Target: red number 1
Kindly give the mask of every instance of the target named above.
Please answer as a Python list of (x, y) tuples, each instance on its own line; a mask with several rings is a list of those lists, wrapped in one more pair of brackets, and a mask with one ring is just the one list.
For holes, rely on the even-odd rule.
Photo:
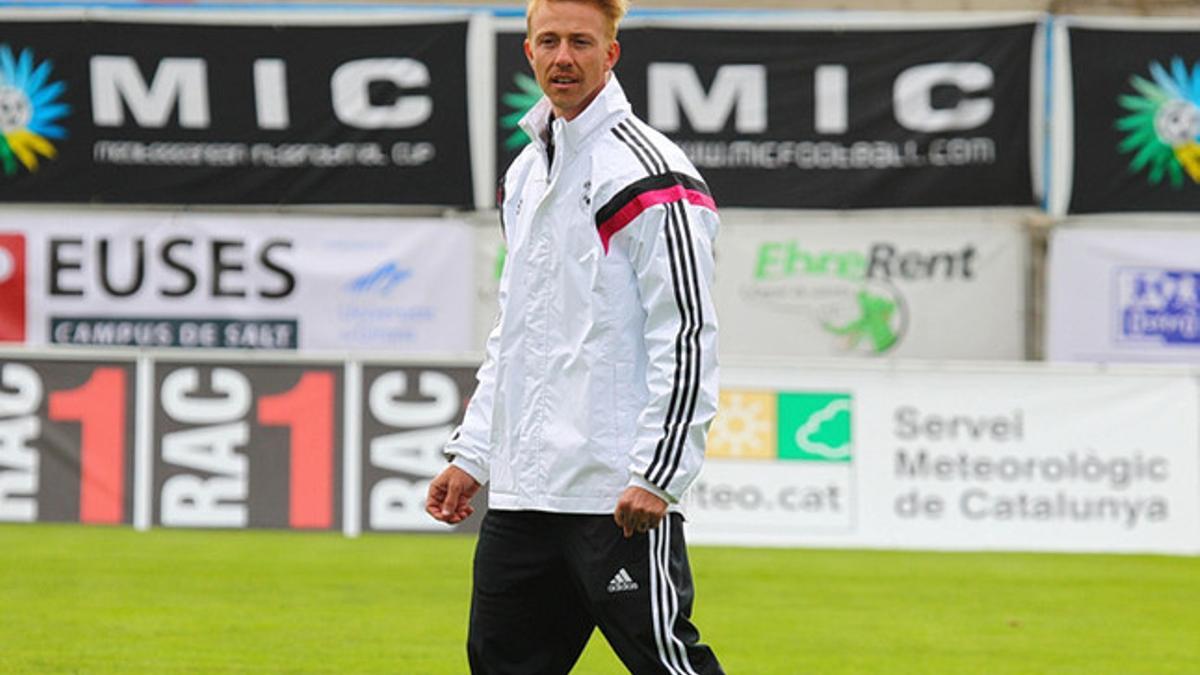
[(290, 429), (290, 488), (289, 525), (294, 528), (328, 528), (332, 526), (333, 454), (333, 405), (334, 385), (333, 374), (329, 372), (305, 372), (290, 391), (261, 398), (258, 405), (258, 422), (265, 426), (284, 426)]
[(80, 522), (115, 524), (122, 522), (125, 487), (125, 477), (126, 373), (122, 368), (103, 367), (95, 369), (87, 382), (73, 390), (52, 392), (49, 398), (49, 416), (52, 421), (78, 422), (81, 426), (80, 469)]

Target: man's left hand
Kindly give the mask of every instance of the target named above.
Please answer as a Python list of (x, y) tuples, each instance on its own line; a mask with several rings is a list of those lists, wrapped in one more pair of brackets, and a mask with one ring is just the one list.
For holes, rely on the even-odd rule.
[(635, 532), (644, 533), (657, 527), (666, 514), (668, 507), (667, 502), (650, 492), (640, 487), (630, 486), (622, 493), (618, 501), (614, 514), (614, 519), (617, 525), (622, 528), (625, 538), (630, 538)]

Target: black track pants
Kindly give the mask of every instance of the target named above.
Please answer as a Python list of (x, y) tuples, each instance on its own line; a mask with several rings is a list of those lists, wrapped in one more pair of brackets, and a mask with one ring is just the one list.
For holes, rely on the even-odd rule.
[(482, 521), (474, 562), (474, 581), (468, 641), (469, 662), (473, 675), (561, 675), (570, 671), (597, 625), (623, 663), (633, 674), (708, 675), (723, 672), (710, 648), (700, 643), (698, 630), (690, 621), (693, 592), (680, 515), (672, 514), (655, 530), (626, 539), (610, 515), (585, 515), (489, 510)]

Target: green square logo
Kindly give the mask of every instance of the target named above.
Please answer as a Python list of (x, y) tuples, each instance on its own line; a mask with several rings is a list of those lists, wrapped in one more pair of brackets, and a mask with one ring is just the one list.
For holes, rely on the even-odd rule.
[(778, 397), (778, 446), (780, 459), (804, 461), (831, 462), (850, 462), (852, 458), (852, 415), (851, 396), (847, 394), (819, 393), (793, 393), (779, 392)]

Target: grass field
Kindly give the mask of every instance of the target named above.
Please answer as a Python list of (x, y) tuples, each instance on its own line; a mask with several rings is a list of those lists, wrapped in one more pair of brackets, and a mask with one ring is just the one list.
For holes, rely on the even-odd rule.
[[(330, 534), (267, 532), (134, 531), (73, 526), (0, 526), (0, 673), (372, 673), (455, 674), (467, 672), (463, 648), (473, 539), (453, 536), (366, 536), (353, 540)], [(1200, 559), (1145, 556), (1089, 556), (692, 548), (698, 595), (695, 619), (731, 674), (856, 673), (1200, 673)], [(594, 638), (575, 672), (597, 674), (624, 672), (605, 643)]]

